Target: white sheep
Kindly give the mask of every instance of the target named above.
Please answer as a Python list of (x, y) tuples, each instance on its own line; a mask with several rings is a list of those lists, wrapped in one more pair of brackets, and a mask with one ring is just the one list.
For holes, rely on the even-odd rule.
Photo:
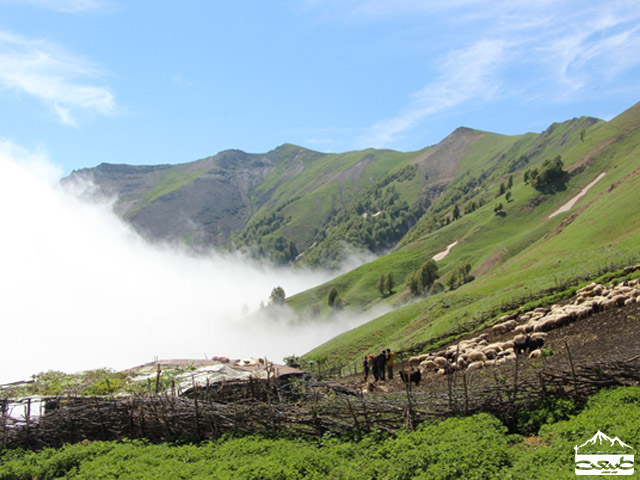
[(437, 365), (434, 361), (430, 359), (426, 359), (419, 364), (420, 369), (423, 371), (431, 370), (436, 369)]
[(411, 366), (415, 366), (421, 363), (420, 357), (416, 356), (412, 357), (410, 357), (408, 361), (410, 367)]
[(532, 340), (536, 340), (540, 338), (544, 339), (545, 338), (547, 337), (547, 334), (543, 332), (532, 333), (531, 338)]
[(478, 350), (472, 350), (472, 351), (466, 353), (466, 359), (470, 361), (471, 362), (476, 362), (478, 361), (483, 362), (487, 360), (487, 358), (483, 352)]
[(514, 348), (515, 344), (513, 340), (509, 340), (501, 343), (501, 351), (503, 351)]
[(501, 342), (495, 342), (488, 345), (483, 348), (483, 351), (487, 349), (491, 349), (496, 351), (497, 352), (503, 350), (503, 346), (502, 348), (503, 343)]
[(623, 306), (626, 299), (626, 296), (622, 294), (616, 294), (610, 299), (613, 301), (617, 302), (618, 307), (619, 306)]
[(470, 363), (467, 367), (466, 371), (472, 371), (477, 370), (482, 368), (484, 364), (483, 363), (482, 361), (477, 361)]
[(539, 349), (534, 349), (529, 355), (528, 359), (538, 358), (542, 356), (542, 351)]
[(526, 341), (526, 335), (522, 334), (517, 334), (513, 339), (514, 344), (517, 343), (522, 343)]
[(504, 324), (507, 329), (507, 330), (511, 330), (517, 326), (518, 324), (518, 322), (514, 319), (510, 319)]
[(534, 332), (539, 333), (551, 330), (555, 328), (556, 328), (556, 320), (555, 316), (550, 318), (546, 318), (542, 321), (538, 323), (534, 329)]
[(447, 359), (446, 358), (442, 356), (437, 356), (439, 357), (435, 357), (433, 360), (438, 367), (442, 368), (446, 367), (449, 363)]
[(513, 329), (513, 332), (517, 334), (521, 334), (525, 332), (525, 325), (519, 325)]
[(485, 355), (486, 358), (490, 360), (495, 358), (497, 357), (497, 353), (496, 350), (487, 348), (481, 352)]
[(498, 335), (505, 333), (507, 330), (506, 326), (502, 324), (497, 324), (492, 327), (493, 334), (494, 332), (497, 336)]

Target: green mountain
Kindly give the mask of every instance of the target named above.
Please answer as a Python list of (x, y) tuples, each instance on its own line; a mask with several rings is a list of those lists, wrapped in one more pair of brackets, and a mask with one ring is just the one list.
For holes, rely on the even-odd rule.
[[(578, 132), (599, 123), (593, 118), (582, 118), (552, 126), (540, 135), (504, 136), (460, 127), (436, 146), (409, 153), (370, 149), (339, 154), (325, 154), (286, 144), (266, 154), (250, 154), (233, 149), (195, 162), (175, 165), (139, 166), (105, 164), (73, 172), (63, 183), (79, 178), (90, 179), (101, 195), (116, 197), (116, 211), (148, 239), (186, 243), (196, 249), (225, 246), (248, 251), (256, 256), (265, 256), (276, 262), (338, 267), (345, 258), (358, 250), (379, 255), (421, 234), (443, 226), (453, 205), (458, 201), (461, 208), (472, 209), (478, 205), (462, 205), (481, 188), (486, 190), (496, 178), (508, 172), (517, 172), (561, 146), (578, 142)], [(477, 200), (486, 203), (487, 195)]]
[[(640, 261), (640, 213), (637, 207), (640, 182), (640, 108), (639, 103), (609, 122), (580, 119), (553, 125), (540, 135), (509, 137), (478, 133), (478, 139), (466, 151), (458, 165), (458, 175), (392, 252), (318, 287), (288, 299), (288, 303), (303, 318), (315, 310), (328, 317), (327, 294), (334, 288), (341, 307), (358, 311), (385, 305), (394, 310), (342, 335), (310, 352), (306, 358), (316, 360), (353, 359), (381, 348), (422, 351), (428, 344), (494, 323), (499, 316), (524, 304), (555, 301), (579, 286), (604, 273)], [(429, 293), (412, 295), (410, 280), (423, 264), (451, 245), (450, 253), (437, 262), (440, 286)], [(380, 276), (393, 275), (396, 285), (391, 294), (378, 290)], [(560, 160), (562, 182), (556, 185), (550, 172), (556, 159)], [(530, 177), (538, 172), (536, 179), (546, 178), (554, 188), (535, 187)], [(459, 212), (454, 218), (453, 211), (457, 203)]]
[[(277, 263), (330, 267), (338, 265), (355, 252), (371, 252), (378, 258), (323, 285), (288, 298), (286, 304), (301, 321), (324, 321), (343, 309), (358, 314), (378, 307), (392, 311), (340, 336), (306, 355), (314, 360), (351, 359), (383, 347), (419, 350), (431, 342), (478, 328), (519, 305), (553, 299), (563, 291), (619, 266), (639, 261), (640, 215), (637, 208), (640, 167), (640, 103), (608, 122), (584, 116), (552, 125), (541, 134), (501, 135), (461, 127), (436, 145), (412, 153), (372, 149), (328, 155), (285, 143), (267, 154), (250, 154), (234, 150), (186, 164), (154, 166), (103, 165), (75, 172), (64, 181), (90, 177), (100, 193), (117, 197), (116, 210), (149, 239), (182, 241), (196, 249), (223, 246), (270, 258)], [(438, 277), (434, 284), (425, 274), (427, 262), (435, 257)]]

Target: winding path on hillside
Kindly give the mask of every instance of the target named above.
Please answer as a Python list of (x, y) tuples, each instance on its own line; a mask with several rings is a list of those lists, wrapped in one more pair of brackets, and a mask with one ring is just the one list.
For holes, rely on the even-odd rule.
[(574, 206), (576, 202), (586, 194), (599, 180), (603, 178), (607, 171), (601, 173), (598, 177), (589, 184), (579, 193), (568, 202), (551, 214), (548, 218), (552, 218), (557, 215), (568, 211)]

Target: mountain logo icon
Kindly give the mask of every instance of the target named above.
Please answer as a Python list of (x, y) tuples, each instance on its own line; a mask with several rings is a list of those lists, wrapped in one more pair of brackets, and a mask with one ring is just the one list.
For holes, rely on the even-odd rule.
[(634, 448), (624, 442), (617, 437), (611, 438), (599, 430), (594, 436), (579, 446), (574, 446), (575, 454), (575, 471), (576, 475), (633, 475), (634, 471)]

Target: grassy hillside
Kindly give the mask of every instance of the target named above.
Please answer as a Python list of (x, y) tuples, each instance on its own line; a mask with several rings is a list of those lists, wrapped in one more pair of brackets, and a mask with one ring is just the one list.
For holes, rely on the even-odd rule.
[[(323, 239), (317, 238), (318, 234), (326, 232), (327, 225), (336, 214), (350, 207), (362, 191), (369, 188), (388, 174), (406, 166), (418, 154), (369, 149), (362, 151), (325, 155), (311, 161), (303, 156), (284, 163), (278, 163), (277, 167), (252, 194), (252, 203), (260, 206), (245, 229), (235, 237), (233, 242), (235, 249), (244, 246), (261, 248), (260, 254), (266, 254), (276, 261), (294, 261), (299, 253), (305, 252), (312, 245), (322, 243)], [(291, 244), (295, 247), (295, 255), (283, 259), (273, 254), (274, 245), (280, 239), (286, 239), (287, 247)]]
[[(486, 158), (495, 159), (497, 154), (479, 141), (473, 146), (483, 153), (479, 164), (493, 165), (493, 171), (480, 185), (469, 190), (467, 201), (485, 202), (482, 207), (436, 228), (427, 214), (409, 235), (410, 241), (391, 253), (317, 288), (289, 298), (290, 305), (304, 315), (316, 305), (327, 315), (326, 294), (333, 285), (349, 309), (358, 310), (382, 303), (400, 307), (315, 349), (306, 356), (310, 359), (352, 358), (383, 347), (399, 350), (488, 321), (517, 304), (537, 298), (597, 276), (605, 270), (640, 260), (640, 213), (636, 207), (640, 185), (640, 135), (636, 127), (640, 121), (640, 106), (636, 105), (612, 121), (592, 123), (584, 129), (586, 120), (578, 120), (555, 126), (544, 133), (555, 148), (540, 149), (538, 139), (524, 137), (510, 145), (511, 156), (493, 164)], [(395, 280), (401, 282), (423, 262), (456, 241), (456, 245), (444, 259), (438, 262), (441, 283), (447, 285), (449, 276), (466, 263), (470, 264), (474, 281), (429, 297), (411, 297), (405, 285), (398, 285), (393, 295), (382, 297), (375, 286), (381, 273), (392, 272)], [(560, 155), (570, 176), (565, 189), (552, 194), (543, 194), (523, 182), (522, 168), (513, 172), (513, 184), (509, 201), (502, 195), (496, 198), (500, 183), (507, 181), (510, 163), (523, 155), (528, 157), (527, 168), (540, 167), (544, 158)], [(603, 172), (604, 176), (568, 211), (549, 218), (551, 214), (575, 196)], [(471, 159), (475, 152), (471, 148), (461, 164), (478, 167)], [(498, 203), (503, 203), (502, 215), (496, 215), (493, 210)]]
[(282, 182), (283, 171), (277, 169), (254, 194), (256, 198), (270, 197), (275, 200), (263, 205), (244, 231), (235, 237), (235, 246), (252, 245), (260, 248), (259, 255), (285, 249), (289, 256), (274, 256), (279, 261), (295, 260), (299, 263), (315, 266), (338, 266), (353, 250), (368, 251), (378, 254), (442, 228), (448, 223), (453, 209), (457, 207), (468, 213), (491, 201), (496, 181), (518, 174), (527, 166), (543, 160), (548, 152), (554, 152), (558, 145), (568, 146), (580, 141), (580, 132), (598, 123), (595, 119), (581, 118), (553, 125), (541, 135), (529, 134), (510, 136), (459, 128), (437, 145), (417, 152), (402, 153), (382, 150), (368, 150), (325, 156), (312, 162), (287, 165), (287, 169), (296, 173)]

